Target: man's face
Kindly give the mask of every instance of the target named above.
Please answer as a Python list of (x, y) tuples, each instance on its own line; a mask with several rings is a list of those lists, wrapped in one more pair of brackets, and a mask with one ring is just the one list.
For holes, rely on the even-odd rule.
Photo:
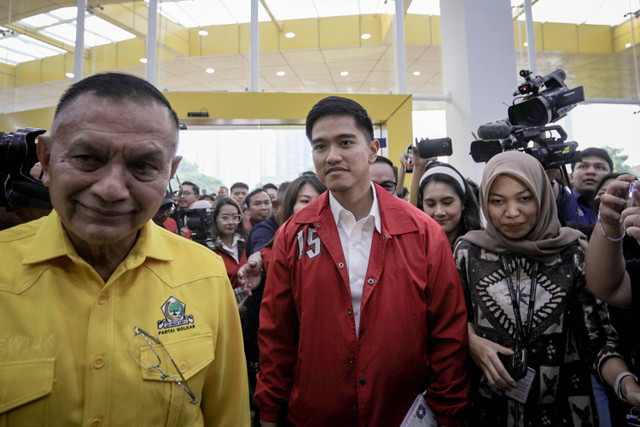
[(248, 212), (250, 220), (255, 223), (263, 220), (270, 216), (272, 212), (271, 198), (269, 196), (266, 192), (260, 192), (253, 195), (249, 201)]
[(173, 156), (177, 138), (177, 130), (166, 107), (156, 103), (142, 104), (129, 101), (118, 101), (106, 100), (91, 94), (85, 94), (72, 101), (56, 118), (50, 136), (41, 137), (37, 147), (39, 158), (44, 168), (43, 183), (49, 187), (51, 201), (75, 247), (92, 247), (109, 245), (116, 248), (131, 246), (135, 240), (137, 232), (158, 210), (164, 198), (168, 181), (173, 176), (181, 158)]
[(265, 189), (265, 190), (269, 196), (272, 201), (275, 200), (275, 199), (277, 195), (277, 190), (276, 190), (272, 188), (267, 188), (269, 189)]
[(242, 206), (246, 197), (248, 193), (248, 190), (244, 188), (240, 187), (235, 187), (231, 192), (231, 198), (235, 200), (239, 205), (240, 206)]
[(369, 166), (375, 159), (379, 144), (377, 140), (369, 142), (361, 130), (356, 126), (355, 119), (349, 115), (330, 115), (319, 118), (314, 124), (312, 130), (312, 146), (313, 160), (318, 177), (336, 197), (348, 197), (352, 195), (357, 197), (365, 192), (370, 183)]
[(199, 195), (196, 193), (194, 187), (188, 184), (184, 184), (186, 185), (181, 185), (181, 190), (179, 195), (178, 204), (181, 209), (189, 208), (189, 206), (198, 200)]
[(228, 190), (226, 187), (220, 187), (217, 192), (217, 196), (227, 196), (229, 195)]
[(597, 185), (606, 174), (610, 172), (608, 163), (603, 159), (597, 156), (589, 156), (583, 158), (581, 162), (576, 163), (571, 176), (571, 182), (574, 189), (583, 194), (594, 192)]
[(391, 194), (395, 194), (396, 188), (396, 182), (394, 174), (392, 167), (385, 163), (377, 162), (370, 165), (369, 169), (371, 180), (375, 183), (381, 186)]

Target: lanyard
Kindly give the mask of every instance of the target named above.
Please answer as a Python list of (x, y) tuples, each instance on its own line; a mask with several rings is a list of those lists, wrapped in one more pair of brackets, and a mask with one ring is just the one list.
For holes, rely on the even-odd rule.
[(518, 288), (516, 293), (511, 277), (511, 271), (505, 256), (500, 255), (504, 272), (514, 312), (516, 325), (518, 332), (516, 336), (516, 343), (519, 344), (519, 337), (524, 341), (528, 340), (532, 329), (532, 321), (535, 302), (535, 297), (537, 284), (538, 266), (538, 261), (534, 261), (531, 282), (531, 286), (529, 298), (529, 302), (527, 316), (527, 331), (523, 328), (520, 312), (519, 302), (520, 290), (520, 276), (518, 273), (517, 284)]

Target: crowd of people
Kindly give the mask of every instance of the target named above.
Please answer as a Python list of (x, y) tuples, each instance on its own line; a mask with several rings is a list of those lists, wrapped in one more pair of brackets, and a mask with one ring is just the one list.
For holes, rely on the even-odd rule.
[[(0, 273), (1, 321), (5, 326), (0, 334), (0, 425), (50, 425), (412, 426), (431, 416), (440, 426), (607, 426), (640, 425), (640, 339), (634, 327), (640, 307), (640, 195), (633, 175), (617, 173), (605, 149), (584, 148), (566, 183), (529, 154), (514, 150), (497, 154), (486, 163), (479, 186), (447, 162), (402, 154), (398, 165), (381, 155), (367, 111), (351, 99), (333, 96), (322, 99), (307, 113), (306, 128), (315, 169), (291, 181), (265, 184), (252, 189), (242, 181), (203, 195), (197, 183), (184, 180), (175, 194), (166, 189), (177, 168), (178, 119), (163, 95), (145, 81), (125, 74), (103, 73), (76, 82), (59, 101), (51, 131), (38, 139), (38, 155), (53, 209), (47, 216), (0, 232), (0, 245), (6, 266)], [(403, 186), (409, 162), (412, 166), (409, 191)]]

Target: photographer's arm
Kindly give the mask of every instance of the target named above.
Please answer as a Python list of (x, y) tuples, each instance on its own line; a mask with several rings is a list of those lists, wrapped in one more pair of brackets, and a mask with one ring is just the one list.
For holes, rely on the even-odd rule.
[(620, 374), (627, 373), (629, 369), (624, 359), (617, 357), (610, 357), (602, 364), (601, 371), (601, 376), (623, 401), (625, 398), (629, 403), (635, 407), (640, 408), (640, 386), (636, 380), (632, 375), (623, 375), (618, 384), (615, 383)]
[(615, 240), (623, 234), (624, 230), (621, 220), (621, 211), (626, 207), (626, 198), (617, 197), (627, 192), (629, 187), (629, 181), (636, 178), (630, 175), (623, 175), (609, 185), (606, 193), (602, 195), (599, 214), (600, 223), (596, 225), (590, 239), (585, 258), (586, 264), (585, 268), (587, 284), (592, 293), (601, 300), (615, 306), (626, 308), (631, 307), (631, 286), (629, 276), (625, 269), (625, 262), (622, 249), (622, 242)]

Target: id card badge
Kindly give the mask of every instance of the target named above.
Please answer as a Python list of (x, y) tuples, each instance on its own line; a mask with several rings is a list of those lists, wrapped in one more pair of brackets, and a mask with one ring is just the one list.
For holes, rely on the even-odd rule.
[(439, 427), (432, 410), (426, 402), (422, 394), (419, 394), (414, 401), (412, 406), (407, 413), (400, 427)]
[(534, 379), (536, 374), (536, 372), (533, 368), (529, 367), (527, 369), (527, 373), (524, 378), (516, 382), (516, 387), (506, 392), (505, 391), (505, 395), (510, 398), (523, 404), (526, 402), (529, 393)]

